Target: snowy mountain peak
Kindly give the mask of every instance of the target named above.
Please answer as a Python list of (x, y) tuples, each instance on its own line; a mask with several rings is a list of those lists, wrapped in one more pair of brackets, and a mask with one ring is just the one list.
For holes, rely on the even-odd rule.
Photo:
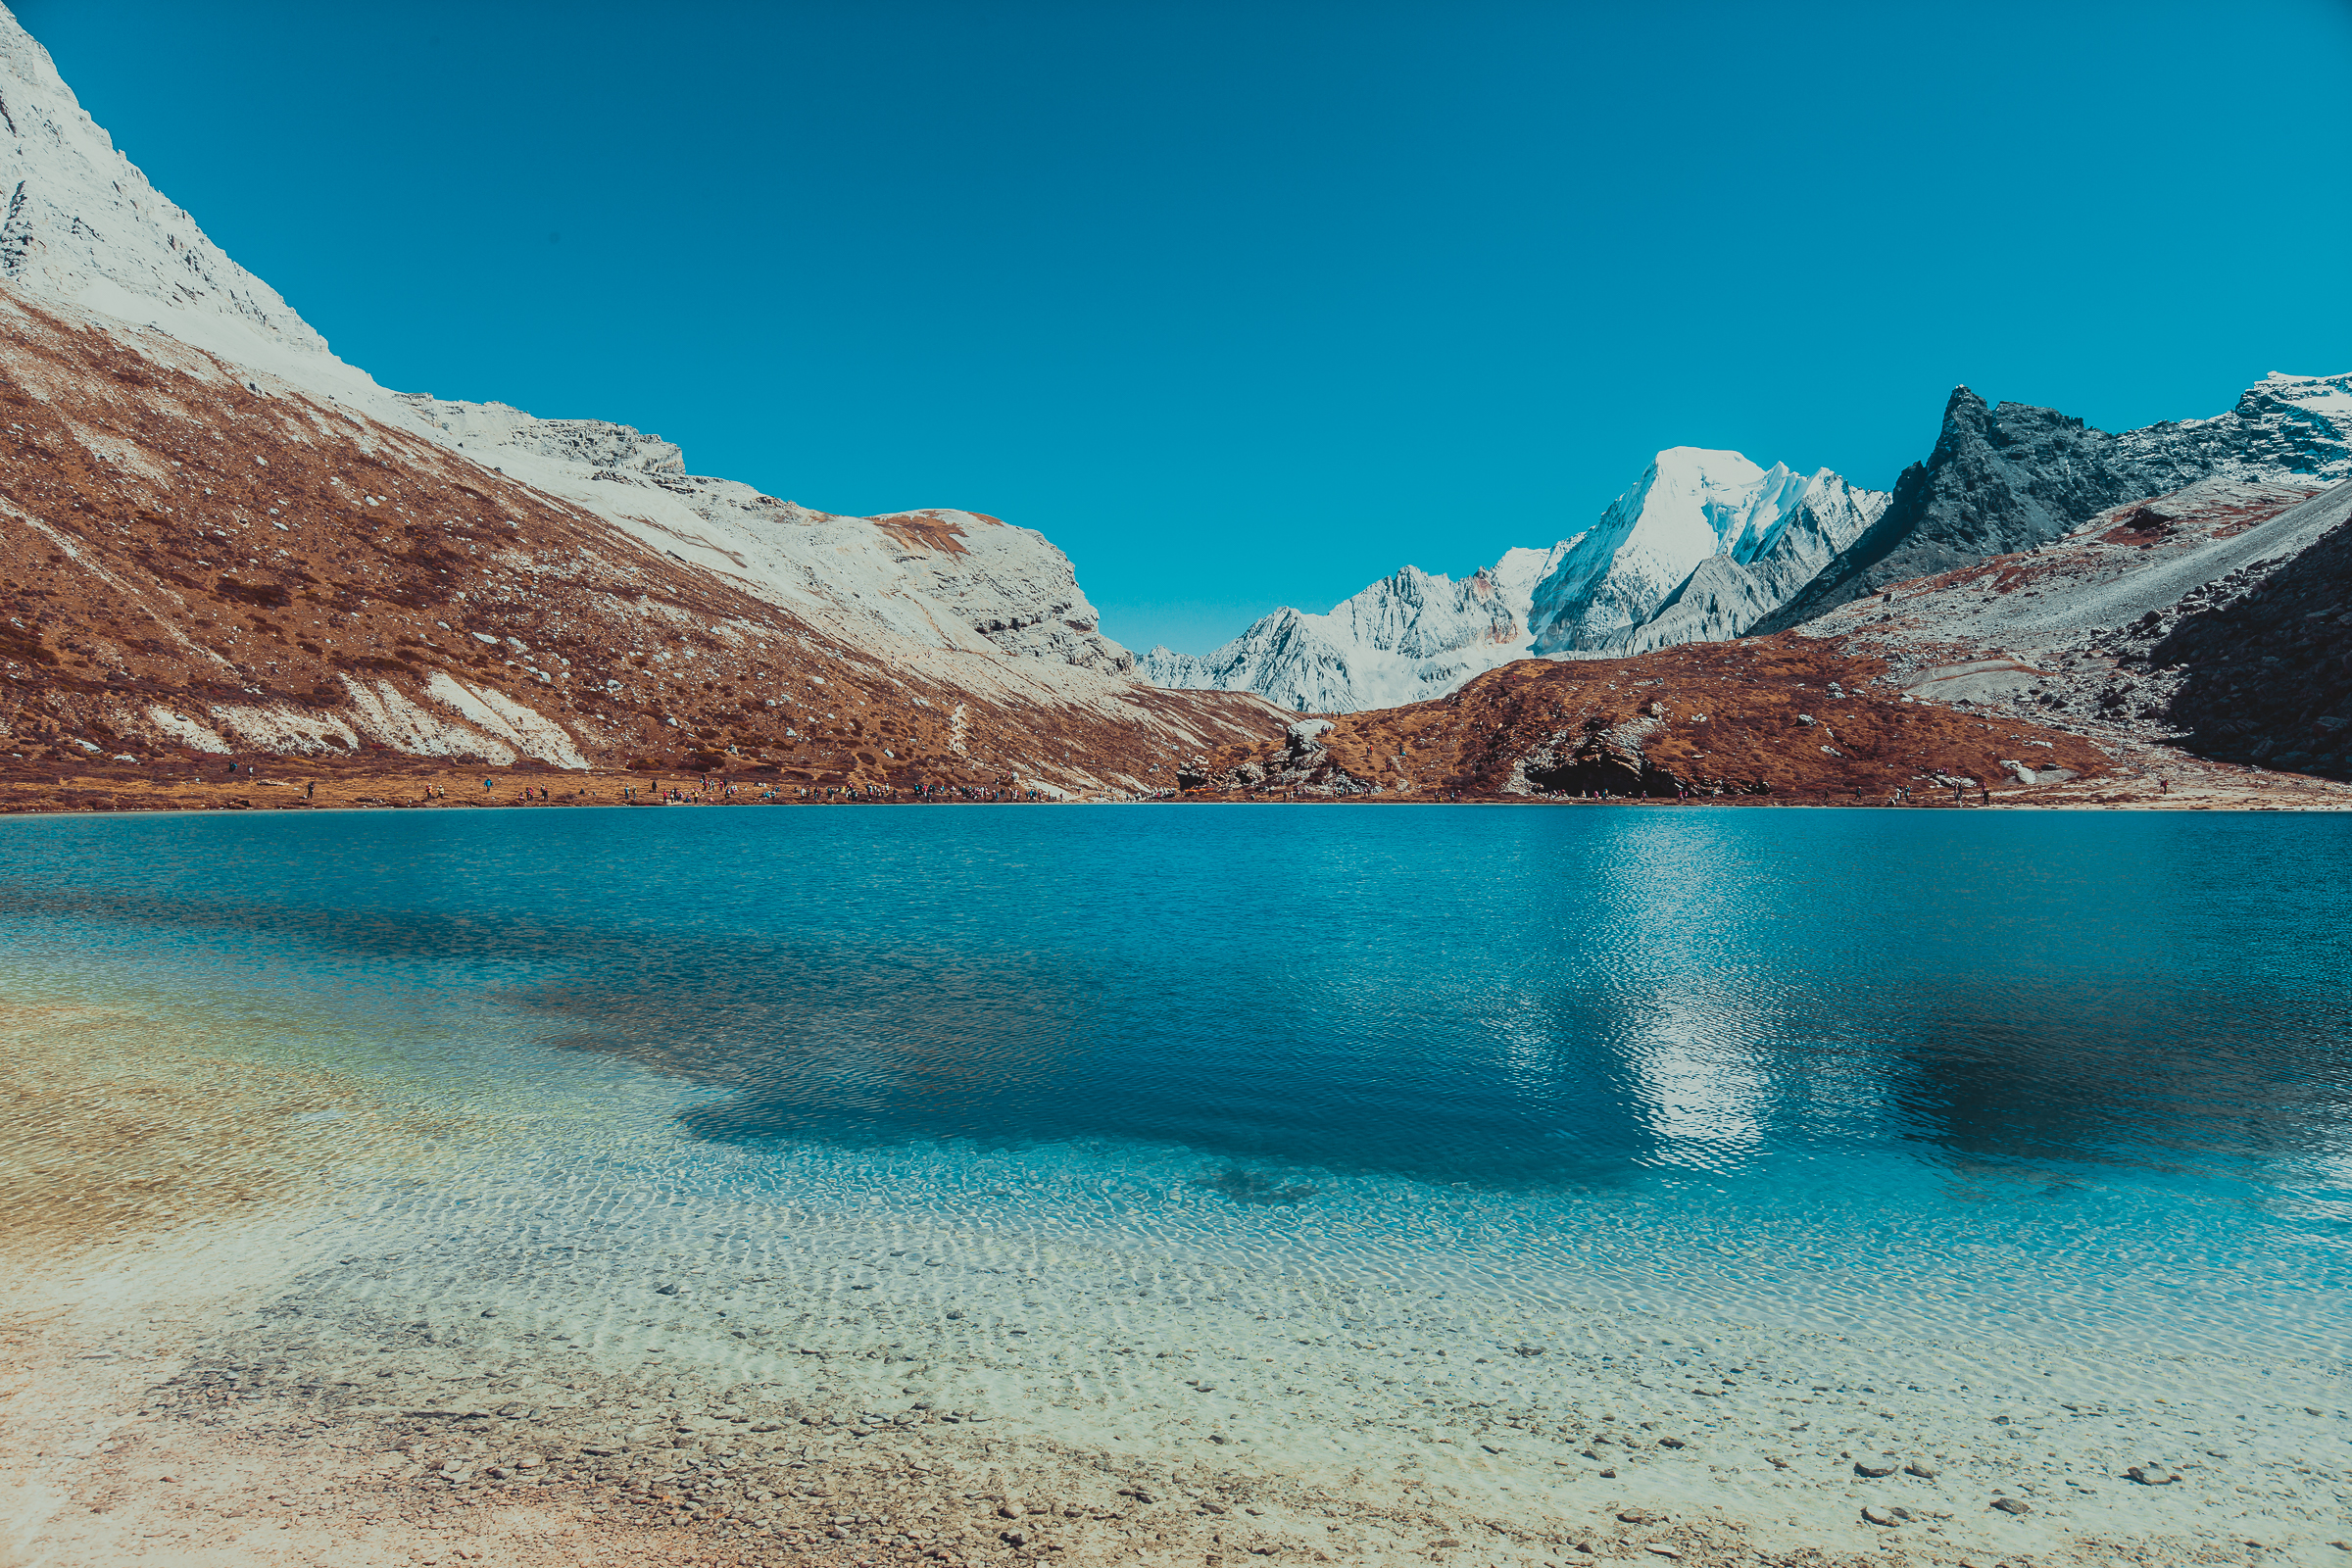
[[(1444, 694), (1471, 676), (1524, 654), (1527, 566), (1507, 560), (1459, 582), (1408, 565), (1317, 615), (1283, 607), (1262, 617), (1235, 639), (1204, 658), (1183, 655), (1158, 646), (1138, 662), (1137, 673), (1155, 684), (1174, 689), (1252, 690), (1281, 706), (1301, 711), (1338, 711), (1409, 703)], [(1542, 558), (1545, 553), (1520, 551), (1512, 555)]]
[(611, 420), (538, 417), (511, 406), (393, 393), (342, 361), (278, 293), (225, 255), (184, 211), (162, 195), (82, 109), (43, 47), (0, 7), (0, 294), (106, 331), (131, 355), (176, 354), (186, 372), (214, 382), (232, 376), (267, 397), (326, 395), (337, 414), (360, 415), (610, 524), (614, 533), (681, 569), (716, 578), (895, 666), (944, 672), (976, 694), (1117, 704), (1128, 698), (1133, 656), (1104, 635), (1066, 557), (1039, 534), (984, 515), (941, 509), (860, 519), (795, 507), (740, 482), (689, 474), (678, 445)]
[(236, 264), (209, 239), (189, 215), (161, 194), (81, 107), (44, 48), (0, 7), (0, 279), (39, 297), (74, 304), (131, 323), (156, 326), (233, 362), (328, 389), (368, 389), (366, 376), (334, 360), (325, 341), (270, 286)]
[[(1515, 548), (1460, 583), (1408, 566), (1317, 615), (1285, 607), (1263, 617), (1233, 641), (1201, 659), (1157, 648), (1139, 662), (1139, 673), (1163, 686), (1255, 691), (1281, 706), (1307, 711), (1350, 711), (1441, 697), (1479, 673), (1532, 654), (1612, 651), (1618, 643), (1655, 637), (1642, 646), (1737, 635), (1776, 606), (1877, 517), (1887, 497), (1853, 487), (1827, 468), (1805, 477), (1780, 464), (1765, 469), (1737, 453), (1681, 446), (1660, 452), (1593, 526), (1545, 549)], [(1704, 564), (1713, 567), (1698, 592), (1685, 593)]]
[(2292, 471), (2320, 478), (2339, 478), (2352, 470), (2352, 372), (2323, 376), (2299, 376), (2274, 371), (2242, 393), (2233, 412), (2242, 421), (2274, 432), (2287, 452)]
[[(1802, 557), (1816, 568), (1882, 511), (1886, 497), (1855, 489), (1826, 468), (1806, 477), (1778, 463), (1766, 470), (1737, 452), (1681, 447), (1663, 450), (1533, 592), (1533, 651), (1543, 654), (1620, 651), (1628, 636), (1651, 619), (1701, 564), (1720, 555), (1742, 568), (1763, 565), (1769, 577), (1785, 576), (1783, 557)], [(1838, 543), (1824, 554), (1815, 549), (1816, 539), (1831, 537)], [(1765, 597), (1760, 580), (1752, 597)]]

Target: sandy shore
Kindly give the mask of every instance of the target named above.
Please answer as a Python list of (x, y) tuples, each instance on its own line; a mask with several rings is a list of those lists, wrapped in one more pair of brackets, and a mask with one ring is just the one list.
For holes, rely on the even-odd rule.
[(0, 1563), (30, 1564), (1238, 1563), (1246, 1559), (1526, 1565), (1579, 1562), (2055, 1564), (2342, 1562), (2352, 1411), (2343, 1362), (1932, 1336), (1896, 1323), (1872, 1336), (1640, 1309), (1572, 1288), (1503, 1290), (1449, 1264), (1420, 1271), (1283, 1239), (1289, 1220), (1255, 1209), (1221, 1250), (1153, 1225), (1019, 1227), (996, 1211), (885, 1204), (889, 1168), (822, 1202), (710, 1188), (667, 1150), (587, 1165), (437, 1152), (432, 1128), (330, 1080), (227, 1066), (121, 1010), (23, 1009), (9, 1016), (7, 1384), (0, 1396)]

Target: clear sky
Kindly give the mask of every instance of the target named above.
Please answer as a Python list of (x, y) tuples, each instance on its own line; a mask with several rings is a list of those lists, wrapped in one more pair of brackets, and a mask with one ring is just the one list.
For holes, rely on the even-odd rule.
[(1721, 446), (1883, 487), (1931, 447), (1949, 387), (2058, 407), (2108, 428), (2219, 412), (2263, 372), (2352, 369), (2352, 7), (2339, 0), (1842, 6), (1442, 3), (944, 3), (691, 4), (16, 0), (93, 118), (233, 256), (269, 280), (348, 358), (392, 387), (629, 422), (681, 443), (689, 466), (838, 513), (960, 506), (1041, 530), (1070, 554), (1112, 637), (1201, 653), (1278, 603), (1318, 611), (1406, 563), (1457, 574), (1588, 523), (1663, 445)]

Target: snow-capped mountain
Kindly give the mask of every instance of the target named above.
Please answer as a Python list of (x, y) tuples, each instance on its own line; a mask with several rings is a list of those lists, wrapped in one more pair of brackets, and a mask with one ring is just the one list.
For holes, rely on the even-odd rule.
[[(1885, 510), (1886, 494), (1857, 488), (1826, 469), (1804, 477), (1778, 464), (1766, 471), (1737, 453), (1679, 447), (1660, 452), (1641, 478), (1613, 502), (1595, 527), (1570, 540), (1559, 563), (1535, 590), (1531, 612), (1532, 649), (1539, 654), (1634, 651), (1684, 641), (1736, 635), (1804, 582)], [(1713, 565), (1700, 595), (1681, 592), (1703, 564)], [(1649, 636), (1651, 622), (1671, 601), (1680, 613)]]
[(1494, 564), (1460, 582), (1408, 565), (1318, 615), (1284, 607), (1262, 617), (1241, 635), (1203, 659), (1155, 648), (1138, 662), (1138, 674), (1165, 688), (1254, 691), (1279, 706), (1301, 711), (1350, 711), (1421, 701), (1444, 694), (1484, 670), (1527, 656), (1526, 616), (1534, 585), (1549, 567), (1557, 552), (1513, 549)]
[(326, 342), (272, 288), (222, 253), (185, 213), (157, 190), (79, 105), (44, 49), (2, 8), (0, 12), (0, 189), (7, 207), (0, 220), (0, 280), (38, 298), (74, 304), (126, 323), (155, 326), (236, 364), (270, 371), (330, 395), (354, 396), (378, 390), (366, 374), (334, 359)]
[[(112, 690), (61, 702), (48, 722), (212, 749), (378, 745), (444, 756), (540, 757), (563, 763), (674, 755), (685, 740), (729, 733), (753, 756), (741, 713), (788, 709), (813, 688), (840, 694), (822, 725), (787, 723), (762, 743), (817, 767), (880, 778), (915, 764), (1122, 790), (1156, 787), (1173, 760), (1273, 717), (1254, 697), (1172, 695), (1135, 680), (1132, 656), (1103, 636), (1067, 558), (1041, 535), (975, 513), (937, 509), (854, 518), (799, 506), (734, 481), (689, 475), (677, 446), (626, 426), (391, 392), (341, 359), (278, 293), (225, 255), (122, 153), (79, 106), (41, 46), (0, 8), (0, 323), (12, 341), (0, 380), (14, 407), (21, 461), (0, 475), (0, 559), (47, 583), (35, 644), (120, 675)], [(259, 532), (272, 542), (226, 567), (221, 540)], [(688, 686), (674, 674), (714, 648), (730, 662)], [(225, 680), (236, 698), (200, 697), (206, 682)], [(111, 619), (127, 598), (136, 628)]]
[(456, 440), (466, 453), (540, 490), (597, 513), (639, 541), (705, 570), (736, 579), (760, 598), (904, 661), (940, 648), (1031, 657), (1118, 678), (1134, 668), (1134, 656), (1099, 632), (1099, 613), (1080, 589), (1069, 560), (1040, 534), (980, 514), (935, 509), (867, 518), (836, 515), (772, 497), (735, 480), (687, 474), (679, 446), (622, 424), (591, 419), (543, 419), (503, 405), (468, 404), (404, 393), (398, 397), (425, 425)]
[(1459, 584), (1409, 566), (1320, 614), (1279, 609), (1205, 658), (1156, 648), (1139, 662), (1139, 673), (1161, 686), (1253, 691), (1294, 710), (1344, 712), (1442, 697), (1485, 670), (1533, 655), (1634, 652), (1677, 642), (1737, 636), (1783, 601), (1875, 519), (1887, 500), (1825, 469), (1804, 477), (1780, 465), (1765, 470), (1738, 453), (1679, 447), (1661, 453), (1594, 526), (1545, 549), (1518, 548)]
[(915, 648), (1031, 656), (1122, 677), (1134, 657), (1102, 636), (1066, 557), (1038, 534), (978, 514), (956, 513), (945, 527), (915, 521), (930, 513), (857, 519), (800, 508), (734, 481), (688, 475), (677, 446), (609, 420), (544, 419), (502, 405), (472, 405), (388, 391), (345, 362), (273, 289), (218, 249), (186, 213), (158, 192), (80, 107), (40, 44), (0, 10), (0, 186), (8, 201), (0, 231), (0, 279), (41, 300), (72, 304), (123, 323), (154, 327), (274, 381), (319, 395), (447, 445), (598, 514), (644, 542), (851, 636), (881, 635), (897, 653)]

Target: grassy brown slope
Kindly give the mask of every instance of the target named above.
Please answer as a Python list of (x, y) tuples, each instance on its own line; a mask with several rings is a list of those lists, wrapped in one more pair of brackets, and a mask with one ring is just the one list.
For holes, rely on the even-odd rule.
[(1997, 781), (2006, 759), (2091, 775), (2107, 765), (2103, 754), (2079, 737), (2014, 720), (1986, 721), (1964, 710), (1907, 702), (1873, 689), (1886, 664), (1815, 639), (1784, 636), (1721, 644), (1695, 644), (1621, 660), (1523, 661), (1482, 675), (1443, 700), (1339, 717), (1320, 741), (1327, 762), (1302, 768), (1276, 744), (1231, 748), (1205, 770), (1214, 788), (1370, 787), (1421, 797), (1455, 792), (1473, 796), (1556, 793), (1674, 794), (1677, 788), (1803, 800), (1876, 799), (1936, 774)]
[[(398, 777), (404, 751), (470, 755), (444, 743), (331, 748), (315, 737), (391, 693), (440, 721), (455, 719), (433, 684), (444, 673), (552, 719), (596, 766), (764, 770), (791, 783), (999, 784), (1011, 774), (1086, 789), (1091, 778), (1166, 779), (1183, 755), (1273, 727), (1267, 705), (1247, 694), (1162, 692), (1140, 686), (1110, 705), (995, 700), (954, 684), (954, 660), (891, 668), (859, 648), (444, 447), (378, 423), (329, 400), (256, 391), (229, 368), (186, 348), (149, 351), (0, 292), (0, 773), (21, 763), (28, 780), (126, 753), (146, 763), (185, 755), (161, 712), (211, 723), (220, 711), (266, 710), (287, 728), (277, 751), (373, 762)], [(933, 526), (919, 514), (879, 524), (902, 532)]]

